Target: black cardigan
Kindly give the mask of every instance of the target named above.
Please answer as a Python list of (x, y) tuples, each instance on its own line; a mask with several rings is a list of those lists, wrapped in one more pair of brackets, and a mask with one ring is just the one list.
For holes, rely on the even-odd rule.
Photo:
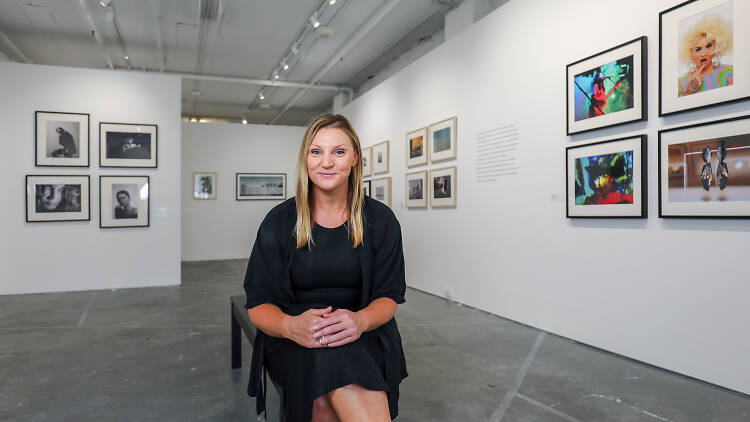
[[(247, 268), (244, 284), (247, 299), (245, 307), (249, 309), (265, 303), (274, 304), (287, 314), (296, 315), (302, 312), (295, 300), (291, 287), (290, 271), (296, 240), (294, 228), (296, 221), (296, 198), (290, 198), (272, 209), (260, 225)], [(377, 298), (387, 297), (400, 304), (405, 302), (405, 273), (400, 224), (389, 207), (375, 200), (365, 196), (363, 207), (364, 231), (363, 242), (358, 247), (362, 276), (362, 294), (358, 311), (364, 308)], [(390, 393), (389, 404), (398, 403), (398, 383), (407, 376), (406, 365), (400, 335), (394, 318), (374, 330), (385, 352), (386, 382)], [(265, 368), (263, 363), (266, 334), (259, 330), (254, 342), (248, 392), (249, 396), (257, 398), (256, 410), (259, 415), (265, 410), (265, 390), (264, 386)]]

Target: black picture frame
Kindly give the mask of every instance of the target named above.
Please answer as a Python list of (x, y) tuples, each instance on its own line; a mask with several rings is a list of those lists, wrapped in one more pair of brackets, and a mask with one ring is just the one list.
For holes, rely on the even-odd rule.
[[(99, 199), (99, 227), (104, 229), (117, 228), (150, 227), (150, 177), (147, 175), (99, 175), (100, 194)], [(139, 200), (141, 204), (145, 203), (146, 214), (145, 219), (137, 218), (123, 218), (124, 222), (137, 222), (132, 224), (112, 224), (114, 223), (105, 224), (105, 222), (116, 221), (114, 218), (105, 218), (103, 205), (105, 201), (111, 199), (111, 190), (109, 194), (104, 191), (105, 187), (112, 187), (113, 183), (105, 183), (105, 179), (117, 179), (121, 181), (130, 179), (141, 180), (145, 179), (145, 185), (147, 188), (147, 199), (144, 201), (141, 197)]]
[[(669, 73), (671, 78), (675, 76), (674, 72), (665, 72), (664, 68), (665, 66), (664, 53), (665, 49), (664, 42), (664, 36), (665, 16), (675, 13), (687, 6), (705, 0), (688, 0), (659, 13), (659, 71), (658, 75), (659, 89), (658, 112), (659, 117), (669, 116), (685, 112), (700, 110), (750, 99), (750, 85), (746, 85), (744, 93), (740, 93), (737, 97), (729, 96), (726, 100), (710, 101), (706, 101), (705, 104), (694, 106), (683, 106), (683, 108), (671, 108), (666, 112), (664, 103), (667, 96), (665, 93), (665, 73)], [(740, 25), (750, 25), (750, 16), (745, 17), (744, 23), (735, 21), (733, 25), (736, 27)], [(747, 4), (735, 2), (734, 4), (741, 4), (746, 12), (750, 10)], [(747, 56), (742, 63), (750, 66), (750, 60)], [(669, 82), (671, 86), (677, 86), (677, 84)], [(750, 36), (745, 41), (750, 42)], [(705, 10), (711, 10), (710, 6)], [(740, 48), (735, 47), (735, 51)]]
[[(77, 175), (73, 174), (65, 175), (41, 175), (27, 174), (24, 181), (25, 203), (25, 219), (27, 223), (67, 222), (76, 221), (91, 221), (91, 212), (90, 175)], [(80, 178), (81, 185), (85, 185), (85, 189), (82, 188), (81, 197), (86, 196), (86, 209), (84, 213), (83, 205), (84, 201), (81, 199), (81, 218), (40, 218), (45, 215), (55, 216), (52, 214), (40, 213), (35, 210), (30, 210), (31, 195), (34, 195), (34, 200), (36, 205), (36, 191), (32, 187), (37, 183), (29, 184), (32, 178), (44, 179), (49, 182), (44, 184), (52, 184), (52, 178), (60, 178), (57, 184), (64, 184), (66, 179)], [(65, 212), (58, 211), (54, 213), (60, 215)]]
[[(90, 114), (86, 113), (47, 111), (37, 110), (34, 115), (34, 143), (35, 167), (90, 167)], [(39, 127), (44, 117), (53, 117), (53, 115), (70, 116), (79, 116), (79, 121), (85, 116), (85, 134), (86, 138), (85, 143), (86, 145), (85, 150), (81, 147), (83, 143), (80, 135), (84, 134), (83, 129), (80, 129), (78, 151), (85, 152), (85, 160), (81, 156), (76, 164), (74, 160), (66, 158), (52, 158), (39, 155), (43, 153), (40, 147), (40, 143), (46, 144), (46, 132), (41, 132)], [(45, 136), (44, 140), (40, 139), (40, 136)]]
[[(718, 130), (710, 131), (702, 128), (725, 126), (725, 134), (727, 125), (744, 121), (745, 125), (736, 133), (722, 138), (739, 137), (745, 137), (746, 147), (750, 147), (750, 115), (736, 117), (681, 126), (658, 131), (658, 196), (659, 206), (658, 213), (660, 218), (703, 219), (750, 219), (750, 200), (741, 202), (736, 208), (740, 208), (744, 214), (727, 214), (728, 208), (735, 208), (732, 201), (719, 198), (715, 201), (711, 198), (691, 202), (701, 204), (699, 208), (715, 208), (722, 212), (722, 207), (725, 214), (715, 213), (700, 213), (700, 210), (691, 209), (689, 205), (682, 205), (678, 203), (665, 207), (665, 199), (664, 191), (669, 189), (669, 175), (665, 176), (667, 185), (663, 185), (665, 177), (663, 173), (668, 172), (671, 166), (668, 155), (670, 145), (675, 145), (693, 143), (701, 143), (720, 144), (719, 137), (710, 135)], [(718, 169), (713, 160), (714, 152), (709, 146), (712, 168), (713, 177)], [(680, 142), (670, 142), (673, 135), (681, 140), (688, 139), (694, 137), (699, 139)], [(728, 168), (729, 178), (735, 172), (737, 168)], [(687, 169), (683, 168), (684, 176), (687, 181)], [(673, 212), (672, 207), (682, 211), (682, 213)], [(708, 188), (715, 190), (713, 181)], [(665, 148), (667, 152), (666, 163), (664, 155)], [(716, 205), (706, 206), (707, 203)], [(734, 158), (728, 156), (729, 161)], [(683, 186), (684, 190), (689, 186)], [(718, 192), (724, 192), (721, 188)], [(696, 154), (696, 151), (689, 154)]]
[(364, 180), (363, 183), (364, 195), (372, 197), (371, 196), (371, 187), (372, 183), (371, 180)]
[[(158, 148), (159, 144), (158, 137), (158, 124), (134, 123), (106, 122), (99, 122), (99, 166), (102, 168), (158, 168)], [(150, 141), (151, 143), (149, 153), (152, 158), (118, 158), (106, 157), (107, 147), (107, 139), (106, 132), (117, 130), (127, 130), (133, 128), (132, 133), (136, 134), (141, 133), (147, 133), (151, 136)], [(141, 128), (147, 129), (149, 130), (141, 130)]]
[[(235, 179), (236, 185), (235, 187), (236, 201), (257, 200), (283, 200), (287, 199), (287, 173), (241, 173), (237, 172)], [(240, 193), (241, 182), (240, 179), (244, 176), (265, 177), (282, 177), (282, 195), (250, 195)]]
[[(648, 121), (648, 36), (641, 36), (567, 65), (566, 70), (566, 136), (576, 135), (604, 128), (613, 127), (635, 122)], [(637, 53), (633, 52), (634, 65), (633, 74), (634, 93), (640, 94), (640, 101), (634, 96), (633, 112), (628, 109), (622, 110), (615, 113), (593, 117), (594, 119), (605, 118), (605, 122), (592, 121), (587, 127), (575, 120), (575, 101), (571, 105), (571, 93), (583, 89), (575, 83), (575, 78), (582, 69), (591, 70), (606, 63), (601, 63), (602, 57), (617, 50), (623, 50), (623, 54), (627, 54), (629, 48), (633, 49), (637, 43), (639, 45)], [(636, 68), (635, 60), (636, 54), (640, 63), (640, 69)], [(626, 112), (626, 114), (617, 119), (617, 114)], [(640, 85), (640, 89), (635, 86), (636, 82)], [(588, 118), (580, 121), (585, 123)], [(571, 126), (584, 126), (579, 128)], [(575, 100), (575, 94), (573, 94), (573, 100)]]
[[(566, 148), (565, 178), (566, 182), (566, 218), (631, 218), (644, 219), (648, 217), (648, 187), (647, 134), (642, 134), (571, 146)], [(633, 180), (634, 186), (633, 193), (634, 199), (633, 204), (609, 204), (618, 206), (605, 209), (592, 208), (590, 212), (582, 210), (578, 210), (574, 213), (570, 210), (576, 206), (575, 202), (571, 203), (571, 198), (575, 201), (575, 196), (571, 197), (571, 185), (575, 185), (575, 178), (570, 165), (577, 158), (572, 156), (576, 150), (581, 150), (582, 156), (597, 154), (593, 150), (597, 147), (612, 143), (611, 154), (629, 146), (633, 149)], [(620, 148), (615, 148), (617, 143), (622, 144)], [(636, 198), (641, 204), (636, 204)]]

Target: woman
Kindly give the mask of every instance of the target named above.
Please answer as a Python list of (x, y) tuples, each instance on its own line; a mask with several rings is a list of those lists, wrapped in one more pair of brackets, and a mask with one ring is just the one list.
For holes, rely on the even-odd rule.
[(297, 167), (297, 196), (273, 208), (261, 223), (251, 255), (244, 283), (250, 320), (261, 330), (255, 338), (248, 394), (257, 398), (257, 413), (265, 411), (265, 368), (273, 380), (284, 388), (285, 406), (287, 422), (388, 421), (396, 417), (400, 382), (407, 374), (401, 341), (394, 315), (398, 304), (404, 302), (405, 284), (404, 263), (399, 222), (388, 207), (363, 195), (361, 149), (357, 135), (345, 117), (331, 114), (318, 117), (307, 129), (300, 150)]
[(722, 55), (727, 55), (732, 52), (733, 42), (731, 23), (720, 16), (715, 14), (705, 15), (682, 38), (679, 56), (681, 62), (689, 67), (689, 71), (678, 79), (678, 96), (684, 96), (696, 93), (733, 85), (733, 65), (726, 63), (722, 63)]

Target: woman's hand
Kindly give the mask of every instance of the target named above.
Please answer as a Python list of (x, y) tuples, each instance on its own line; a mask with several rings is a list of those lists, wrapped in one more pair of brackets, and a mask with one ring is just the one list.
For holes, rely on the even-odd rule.
[(289, 317), (284, 325), (284, 337), (288, 338), (301, 346), (308, 348), (318, 348), (326, 346), (319, 343), (314, 335), (326, 321), (323, 317), (330, 314), (332, 308), (330, 307), (323, 309), (310, 309), (299, 315)]
[(322, 315), (324, 321), (318, 325), (314, 337), (322, 347), (336, 347), (356, 341), (366, 329), (366, 324), (363, 318), (360, 314), (344, 309), (339, 309), (331, 313), (326, 313)]

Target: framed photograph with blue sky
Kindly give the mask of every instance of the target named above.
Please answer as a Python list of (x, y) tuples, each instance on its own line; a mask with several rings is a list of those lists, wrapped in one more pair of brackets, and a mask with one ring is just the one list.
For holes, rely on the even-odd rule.
[(456, 158), (457, 146), (457, 117), (453, 117), (434, 123), (429, 126), (429, 144), (430, 162), (435, 162), (452, 159)]

